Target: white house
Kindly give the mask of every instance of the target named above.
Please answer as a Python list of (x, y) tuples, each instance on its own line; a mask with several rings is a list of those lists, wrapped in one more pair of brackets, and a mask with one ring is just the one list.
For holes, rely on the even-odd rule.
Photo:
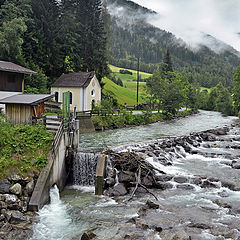
[(91, 110), (93, 105), (100, 103), (101, 99), (101, 87), (97, 78), (95, 72), (81, 72), (75, 73), (64, 74), (52, 85), (51, 90), (51, 94), (55, 94), (55, 102), (62, 102), (63, 93), (69, 91), (70, 93), (70, 108), (72, 111), (75, 105), (78, 111), (86, 111)]
[[(24, 93), (24, 74), (37, 74), (37, 73), (33, 71), (16, 64), (12, 63), (13, 62), (0, 61), (0, 100), (11, 96)], [(4, 112), (5, 110), (5, 106), (4, 104), (0, 104), (0, 111), (2, 108)]]

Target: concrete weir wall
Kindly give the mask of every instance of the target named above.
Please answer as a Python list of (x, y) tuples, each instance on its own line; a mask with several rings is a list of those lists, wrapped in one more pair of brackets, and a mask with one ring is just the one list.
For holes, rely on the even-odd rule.
[(55, 184), (57, 184), (57, 185), (60, 190), (60, 191), (64, 188), (66, 181), (67, 176), (65, 162), (66, 157), (67, 153), (68, 153), (67, 148), (69, 145), (69, 134), (66, 132), (64, 132), (61, 137), (58, 147), (54, 154), (51, 150), (48, 155), (48, 163), (47, 165), (41, 172), (35, 187), (34, 191), (30, 200), (29, 207), (30, 210), (37, 211), (43, 207), (43, 205), (47, 203), (49, 199), (49, 192), (51, 187)]

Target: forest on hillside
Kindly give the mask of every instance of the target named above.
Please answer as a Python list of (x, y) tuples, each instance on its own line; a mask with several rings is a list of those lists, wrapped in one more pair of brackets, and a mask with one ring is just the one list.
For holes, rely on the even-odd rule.
[(25, 82), (27, 86), (27, 92), (43, 93), (47, 91), (56, 78), (65, 73), (73, 71), (95, 71), (99, 80), (108, 73), (108, 67), (106, 51), (107, 41), (104, 19), (105, 14), (101, 0), (63, 0), (59, 1), (53, 0), (0, 0), (0, 60), (9, 61), (22, 65), (38, 72), (38, 76), (28, 77)]
[[(122, 0), (108, 0), (108, 5), (111, 15), (110, 34), (112, 42), (111, 41), (110, 50), (112, 54), (111, 63), (117, 66), (133, 69), (137, 69), (137, 57), (141, 57), (141, 71), (152, 73), (163, 60), (168, 48), (169, 49), (174, 65), (174, 69), (190, 76), (198, 82), (202, 87), (215, 87), (220, 81), (225, 87), (232, 88), (233, 80), (233, 75), (236, 68), (240, 63), (239, 53), (229, 46), (225, 46), (226, 50), (219, 53), (213, 51), (204, 45), (197, 51), (190, 48), (180, 39), (177, 39), (172, 33), (162, 30), (151, 25), (146, 22), (146, 14), (154, 15), (155, 13), (130, 1)], [(206, 38), (210, 38), (218, 45), (223, 44), (210, 36), (206, 35)], [(121, 7), (122, 13), (117, 16), (114, 12), (115, 10)]]

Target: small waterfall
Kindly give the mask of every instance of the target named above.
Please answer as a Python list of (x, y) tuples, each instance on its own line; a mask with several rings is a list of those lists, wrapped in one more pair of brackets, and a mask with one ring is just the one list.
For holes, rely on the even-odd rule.
[(72, 239), (75, 228), (74, 223), (73, 225), (72, 220), (68, 214), (67, 206), (60, 200), (59, 191), (56, 185), (50, 190), (50, 204), (44, 206), (39, 212), (39, 222), (33, 226), (33, 235), (31, 240), (63, 240)]
[(73, 184), (75, 185), (90, 186), (95, 184), (95, 179), (97, 160), (99, 155), (98, 154), (90, 153), (77, 152), (75, 155), (73, 162)]

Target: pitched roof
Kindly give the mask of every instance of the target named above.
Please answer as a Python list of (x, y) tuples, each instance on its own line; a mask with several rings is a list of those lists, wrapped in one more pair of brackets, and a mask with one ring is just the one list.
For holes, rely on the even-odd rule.
[(95, 72), (93, 71), (91, 72), (84, 72), (74, 73), (64, 74), (57, 80), (55, 82), (52, 86), (53, 87), (87, 87), (90, 83), (95, 74)]
[(0, 71), (13, 72), (19, 73), (30, 74), (36, 74), (38, 73), (33, 71), (29, 69), (28, 69), (16, 64), (12, 63), (13, 62), (0, 61)]
[(14, 95), (0, 100), (0, 104), (16, 104), (33, 105), (37, 105), (37, 104), (48, 100), (54, 96), (55, 95), (45, 94), (17, 94), (19, 95)]

